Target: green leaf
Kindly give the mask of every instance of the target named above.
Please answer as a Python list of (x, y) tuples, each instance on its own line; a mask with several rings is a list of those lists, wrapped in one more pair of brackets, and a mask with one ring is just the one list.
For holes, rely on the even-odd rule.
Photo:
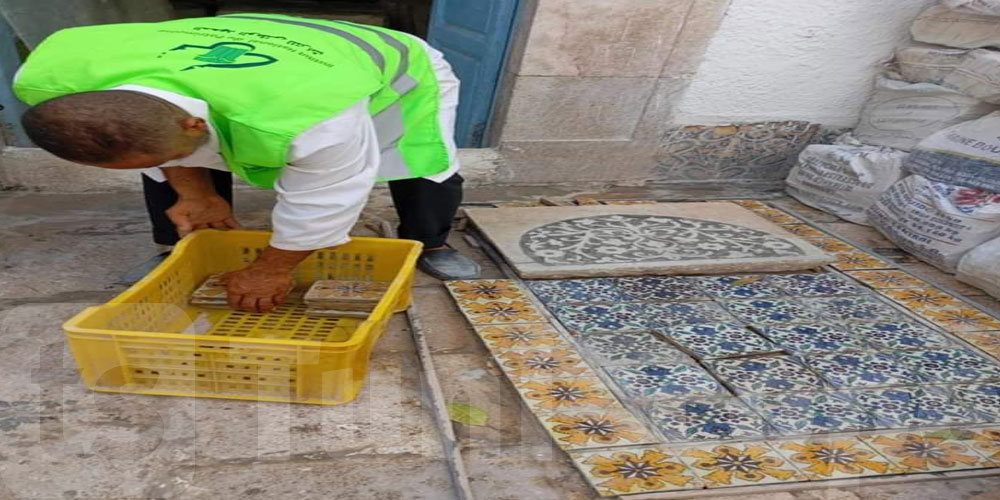
[(486, 412), (479, 408), (464, 404), (446, 404), (451, 420), (457, 422), (472, 426), (485, 426), (489, 417)]

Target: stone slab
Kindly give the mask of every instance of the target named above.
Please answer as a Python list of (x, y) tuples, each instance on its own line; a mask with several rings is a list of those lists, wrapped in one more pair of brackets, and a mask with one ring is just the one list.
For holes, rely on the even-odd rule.
[(558, 278), (580, 276), (598, 276), (696, 274), (787, 271), (814, 268), (831, 261), (830, 257), (801, 239), (747, 210), (729, 202), (707, 202), (703, 203), (665, 203), (653, 205), (515, 208), (466, 208), (467, 215), (523, 278)]

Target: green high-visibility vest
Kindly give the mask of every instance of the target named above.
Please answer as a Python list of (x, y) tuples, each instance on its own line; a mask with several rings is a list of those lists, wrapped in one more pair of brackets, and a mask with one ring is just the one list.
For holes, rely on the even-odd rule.
[(80, 27), (61, 30), (44, 40), (32, 53), (20, 70), (13, 90), (20, 99), (32, 105), (66, 94), (109, 89), (128, 84), (152, 87), (203, 100), (209, 104), (211, 122), (218, 134), (222, 154), (230, 170), (251, 184), (270, 189), (286, 163), (291, 142), (304, 131), (367, 98), (380, 140), (382, 180), (424, 177), (449, 169), (449, 154), (438, 119), (439, 87), (432, 63), (421, 42), (405, 34), (378, 27), (343, 22), (260, 14), (236, 14), (218, 17), (185, 19), (156, 23), (136, 23)]

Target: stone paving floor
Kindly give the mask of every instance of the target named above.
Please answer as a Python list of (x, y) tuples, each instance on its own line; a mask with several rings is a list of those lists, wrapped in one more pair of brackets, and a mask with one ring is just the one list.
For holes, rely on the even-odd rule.
[[(335, 407), (89, 393), (79, 382), (59, 325), (86, 306), (106, 301), (124, 288), (114, 283), (129, 267), (154, 254), (138, 193), (71, 195), (0, 192), (0, 499), (151, 498), (179, 499), (328, 498), (359, 499), (449, 499), (454, 495), (405, 317), (397, 315), (373, 352), (369, 381), (357, 401)], [(486, 426), (454, 424), (475, 496), (480, 500), (591, 499), (594, 493), (532, 417), (482, 347), (439, 282), (420, 275), (414, 292), (447, 401), (474, 405), (489, 414)], [(1000, 477), (990, 477), (746, 496), (750, 500), (883, 500), (1000, 499)], [(907, 256), (869, 229), (842, 222), (788, 200), (780, 204), (886, 255), (1000, 313), (1000, 303)], [(245, 227), (266, 228), (271, 197), (266, 193), (242, 191), (237, 194), (237, 211)], [(572, 194), (560, 188), (470, 189), (467, 200), (474, 202)], [(628, 189), (609, 194), (624, 198), (686, 199), (732, 193)], [(450, 242), (482, 262), (486, 277), (501, 277), (501, 272), (457, 232)], [(375, 195), (370, 214), (390, 218), (383, 193)], [(355, 234), (372, 234), (361, 226)]]

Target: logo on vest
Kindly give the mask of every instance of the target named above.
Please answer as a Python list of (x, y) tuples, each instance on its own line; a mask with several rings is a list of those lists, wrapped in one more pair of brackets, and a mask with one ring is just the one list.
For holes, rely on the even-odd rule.
[(185, 71), (202, 68), (225, 68), (230, 69), (263, 66), (278, 62), (277, 58), (268, 55), (252, 52), (257, 48), (252, 44), (240, 42), (220, 42), (209, 46), (201, 45), (186, 44), (175, 47), (169, 52), (197, 49), (205, 51), (193, 57), (194, 60), (203, 63), (189, 66), (180, 71)]

